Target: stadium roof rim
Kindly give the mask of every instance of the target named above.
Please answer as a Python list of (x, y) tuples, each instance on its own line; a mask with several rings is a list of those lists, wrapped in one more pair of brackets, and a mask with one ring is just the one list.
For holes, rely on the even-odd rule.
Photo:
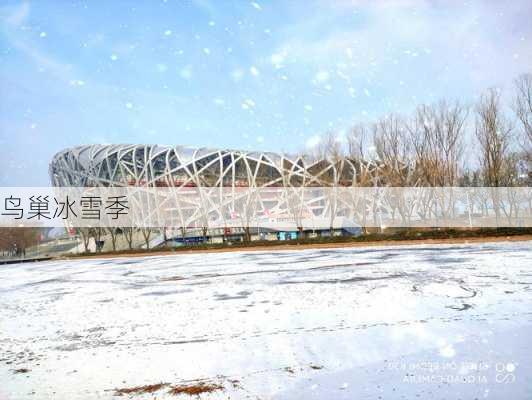
[(220, 153), (224, 154), (231, 153), (258, 159), (262, 156), (266, 156), (273, 162), (279, 162), (284, 159), (294, 162), (301, 160), (312, 163), (319, 160), (309, 155), (300, 155), (267, 151), (232, 149), (226, 149), (211, 147), (197, 147), (185, 145), (174, 145), (146, 144), (120, 143), (118, 144), (89, 144), (70, 147), (64, 149), (54, 154), (52, 160), (55, 160), (66, 154), (70, 154), (75, 155), (78, 160), (82, 165), (86, 166), (90, 159), (93, 162), (111, 155), (115, 153), (121, 153), (140, 148), (149, 149), (152, 156), (171, 150), (175, 151), (177, 156), (182, 160), (187, 162), (204, 157), (209, 154)]

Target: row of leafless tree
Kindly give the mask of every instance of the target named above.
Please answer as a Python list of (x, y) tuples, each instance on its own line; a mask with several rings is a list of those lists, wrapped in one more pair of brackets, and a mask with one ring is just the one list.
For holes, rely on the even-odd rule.
[(333, 132), (327, 133), (309, 155), (315, 158), (338, 160), (344, 157), (354, 160), (370, 160), (380, 165), (380, 171), (388, 186), (456, 186), (460, 185), (511, 186), (530, 183), (530, 178), (518, 175), (518, 163), (522, 162), (530, 174), (529, 166), (532, 161), (532, 74), (524, 74), (515, 79), (512, 105), (507, 109), (501, 98), (501, 92), (494, 88), (486, 90), (471, 107), (456, 101), (452, 102), (444, 100), (437, 103), (419, 106), (411, 117), (394, 114), (388, 115), (371, 124), (359, 124), (351, 128), (345, 141), (341, 142)]
[(3, 227), (5, 228), (0, 228), (0, 253), (4, 256), (20, 256), (25, 254), (26, 249), (37, 244), (41, 233), (40, 232), (39, 228)]
[[(96, 252), (102, 251), (104, 242), (109, 239), (113, 251), (115, 251), (119, 248), (132, 250), (135, 246), (139, 235), (141, 236), (144, 245), (146, 249), (150, 249), (150, 242), (154, 234), (159, 233), (165, 233), (165, 229), (161, 228), (152, 228), (116, 227), (102, 228), (104, 227), (96, 227), (92, 228), (78, 228), (78, 234), (80, 235), (84, 251), (88, 252), (91, 239), (93, 240), (96, 245)], [(117, 242), (123, 241), (125, 242), (122, 246)]]

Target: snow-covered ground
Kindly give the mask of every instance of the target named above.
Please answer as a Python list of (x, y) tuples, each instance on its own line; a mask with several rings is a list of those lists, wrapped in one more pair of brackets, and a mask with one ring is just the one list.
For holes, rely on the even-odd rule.
[(154, 392), (125, 394), (125, 398), (187, 398), (188, 394), (170, 395), (171, 386), (202, 378), (225, 387), (204, 395), (200, 398), (299, 399), (404, 399), (420, 398), (443, 399), (530, 399), (532, 394), (532, 242), (460, 245), (419, 245), (415, 246), (194, 254), (133, 258), (62, 261), (0, 266), (0, 399), (69, 399), (114, 398), (117, 389), (167, 382)]

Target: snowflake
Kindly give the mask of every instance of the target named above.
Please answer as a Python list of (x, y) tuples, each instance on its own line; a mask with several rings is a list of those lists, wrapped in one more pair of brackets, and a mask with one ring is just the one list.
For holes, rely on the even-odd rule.
[(456, 354), (456, 352), (452, 344), (449, 344), (441, 348), (439, 352), (442, 357), (451, 358), (455, 356)]
[(75, 86), (82, 86), (86, 83), (84, 81), (80, 80), (72, 80), (68, 83), (70, 83), (70, 85)]
[(241, 105), (242, 109), (247, 110), (251, 109), (255, 107), (255, 102), (251, 99), (245, 99), (242, 103)]
[(325, 82), (328, 81), (330, 76), (328, 72), (326, 71), (319, 71), (315, 76), (315, 81), (319, 83)]
[(133, 108), (133, 104), (130, 102), (128, 102), (125, 104), (126, 108), (131, 109)]
[(118, 60), (118, 56), (116, 54), (112, 54), (110, 57), (111, 60), (114, 61)]
[(191, 67), (189, 66), (185, 66), (187, 67), (182, 68), (180, 72), (180, 77), (186, 80), (187, 80), (191, 79), (192, 75)]
[(261, 5), (255, 2), (251, 2), (251, 5), (256, 9), (260, 11), (261, 9), (262, 11), (262, 7), (260, 6)]
[(321, 141), (321, 137), (318, 135), (314, 135), (307, 139), (306, 143), (306, 147), (309, 148), (313, 148), (317, 146)]
[(47, 33), (43, 31), (44, 32), (41, 32), (39, 36), (42, 38), (43, 38), (47, 37)]
[(165, 36), (170, 36), (172, 33), (172, 31), (170, 30), (166, 30), (164, 33)]
[(271, 62), (274, 66), (274, 67), (278, 69), (282, 67), (285, 59), (285, 54), (281, 53), (273, 53), (271, 57)]
[(240, 69), (235, 69), (231, 74), (232, 79), (236, 82), (240, 81), (244, 75), (244, 71)]
[(254, 76), (258, 76), (260, 73), (258, 69), (254, 66), (251, 66), (250, 69), (250, 73)]
[(352, 50), (351, 48), (347, 48), (346, 50), (346, 54), (347, 58), (352, 59), (353, 53), (352, 55)]

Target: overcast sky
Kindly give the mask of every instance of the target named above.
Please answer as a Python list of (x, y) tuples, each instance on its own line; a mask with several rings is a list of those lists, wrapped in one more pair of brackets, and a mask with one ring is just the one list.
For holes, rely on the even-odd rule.
[(353, 0), (233, 1), (197, 0), (137, 1), (38, 1), (32, 2), (3, 1), (0, 10), (0, 186), (49, 185), (48, 163), (54, 153), (66, 147), (90, 143), (152, 143), (293, 152), (315, 143), (318, 135), (330, 130), (340, 133), (355, 122), (371, 120), (391, 112), (411, 112), (417, 104), (445, 97), (471, 103), (485, 87), (497, 86), (510, 90), (512, 80), (520, 73), (532, 71), (532, 5), (530, 0), (494, 1), (377, 1)]

